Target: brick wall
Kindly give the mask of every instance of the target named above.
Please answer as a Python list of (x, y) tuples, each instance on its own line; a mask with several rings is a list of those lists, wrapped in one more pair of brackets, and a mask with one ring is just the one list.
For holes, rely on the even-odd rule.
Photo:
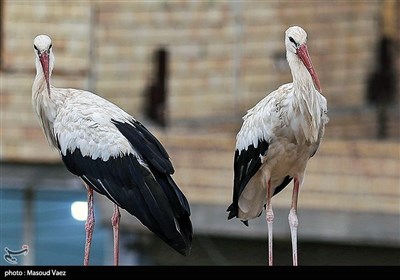
[[(338, 123), (336, 131), (351, 118), (335, 118), (335, 109), (352, 108), (365, 109), (365, 80), (374, 62), (375, 43), (379, 35), (380, 1), (148, 1), (3, 1), (3, 23), (1, 85), (1, 134), (0, 160), (57, 161), (58, 155), (48, 147), (31, 107), (31, 88), (35, 73), (32, 45), (33, 39), (37, 34), (44, 33), (52, 36), (56, 62), (52, 82), (56, 87), (73, 87), (89, 89), (114, 102), (139, 119), (143, 121), (144, 90), (150, 79), (152, 52), (161, 45), (167, 46), (170, 53), (170, 72), (168, 106), (168, 119), (172, 128), (196, 123), (208, 127), (219, 121), (234, 123), (230, 126), (224, 126), (228, 133), (235, 133), (244, 112), (270, 91), (291, 80), (290, 73), (285, 63), (281, 64), (284, 54), (283, 34), (287, 27), (294, 24), (302, 26), (307, 30), (310, 53), (319, 76), (332, 113), (331, 125)], [(360, 135), (366, 135), (362, 129)]]
[[(346, 140), (324, 139), (317, 153), (309, 162), (299, 202), (302, 209), (321, 209), (334, 211), (400, 214), (399, 202), (400, 198), (399, 184), (400, 180), (400, 163), (399, 159), (400, 145), (394, 142), (382, 142), (378, 144), (374, 141), (368, 140)], [(179, 133), (162, 133), (157, 136), (165, 144), (174, 163), (177, 171), (174, 175), (176, 181), (192, 203), (216, 204), (229, 206), (232, 200), (231, 196), (233, 181), (233, 160), (235, 139), (224, 134), (200, 135), (189, 136), (178, 132)], [(292, 192), (292, 182), (287, 188), (273, 199), (273, 205), (289, 210)], [(197, 160), (192, 160), (195, 153)]]

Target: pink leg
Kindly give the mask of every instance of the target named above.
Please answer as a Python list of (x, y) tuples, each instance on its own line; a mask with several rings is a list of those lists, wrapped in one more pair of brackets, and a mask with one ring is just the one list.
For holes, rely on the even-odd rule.
[(118, 206), (114, 204), (114, 211), (111, 220), (113, 228), (114, 244), (114, 265), (117, 266), (119, 262), (119, 232), (120, 214)]
[(272, 210), (271, 201), (272, 196), (271, 189), (271, 183), (269, 179), (267, 187), (267, 194), (266, 215), (266, 219), (268, 230), (268, 254), (269, 266), (273, 265), (273, 238), (273, 226), (274, 214)]
[(294, 177), (294, 186), (292, 196), (292, 202), (291, 207), (288, 218), (290, 227), (292, 244), (292, 249), (293, 265), (296, 266), (298, 265), (297, 252), (297, 229), (298, 225), (297, 210), (297, 206), (299, 187), (299, 181), (298, 177)]
[(93, 232), (94, 228), (95, 220), (94, 214), (93, 199), (93, 191), (94, 190), (87, 186), (86, 185), (88, 197), (88, 216), (85, 224), (86, 236), (85, 246), (84, 261), (84, 265), (87, 266), (89, 265), (89, 260), (90, 250)]

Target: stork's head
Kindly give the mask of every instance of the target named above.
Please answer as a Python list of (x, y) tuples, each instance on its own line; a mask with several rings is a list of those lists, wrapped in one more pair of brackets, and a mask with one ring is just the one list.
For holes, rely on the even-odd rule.
[(54, 56), (52, 50), (52, 42), (50, 38), (46, 35), (38, 35), (34, 40), (34, 45), (33, 45), (36, 56), (36, 65), (37, 73), (43, 72), (46, 82), (49, 96), (50, 94), (50, 76), (54, 66)]
[(306, 68), (310, 74), (318, 91), (321, 92), (320, 82), (317, 75), (312, 63), (311, 59), (309, 55), (306, 43), (307, 39), (307, 34), (304, 29), (298, 26), (292, 26), (287, 29), (285, 33), (285, 44), (287, 53), (288, 61), (293, 54), (298, 57), (301, 62)]

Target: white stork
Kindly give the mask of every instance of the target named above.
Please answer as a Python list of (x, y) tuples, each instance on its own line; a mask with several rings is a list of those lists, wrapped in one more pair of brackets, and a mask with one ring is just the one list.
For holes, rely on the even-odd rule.
[(190, 252), (193, 232), (190, 217), (190, 206), (185, 196), (171, 177), (175, 170), (166, 151), (161, 144), (141, 123), (117, 106), (95, 94), (83, 90), (58, 88), (51, 86), (50, 79), (54, 64), (54, 58), (51, 39), (45, 35), (39, 35), (34, 40), (34, 49), (36, 57), (36, 75), (32, 89), (32, 100), (34, 109), (39, 118), (47, 141), (60, 152), (61, 157), (68, 170), (82, 179), (86, 187), (88, 196), (88, 216), (86, 222), (86, 235), (84, 265), (88, 265), (94, 223), (93, 190), (109, 198), (115, 205), (112, 220), (114, 235), (114, 264), (118, 266), (118, 234), (120, 215), (119, 206), (139, 219), (145, 226), (178, 252), (187, 256)]
[(294, 179), (291, 208), (288, 216), (291, 234), (293, 265), (297, 265), (297, 228), (298, 224), (297, 211), (298, 193), (303, 181), (308, 160), (316, 153), (324, 133), (324, 126), (328, 122), (327, 111), (327, 101), (321, 93), (320, 83), (309, 56), (306, 43), (307, 35), (303, 29), (295, 25), (287, 29), (285, 33), (286, 56), (293, 78), (293, 82), (281, 86), (257, 103), (243, 118), (243, 124), (236, 138), (236, 148), (234, 158), (234, 182), (232, 203), (228, 208), (229, 214), (228, 219), (236, 217), (247, 225), (249, 220), (260, 216), (264, 206), (266, 209), (266, 219), (268, 230), (269, 265), (273, 265), (272, 248), (272, 229), (274, 217), (271, 204), (271, 198), (282, 190)]

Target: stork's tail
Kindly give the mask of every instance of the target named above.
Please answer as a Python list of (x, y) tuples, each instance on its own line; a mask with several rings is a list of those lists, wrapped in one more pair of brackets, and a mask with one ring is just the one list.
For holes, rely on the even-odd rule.
[(127, 211), (136, 216), (141, 222), (170, 246), (180, 253), (186, 256), (190, 254), (193, 233), (192, 224), (190, 218), (190, 209), (188, 201), (184, 195), (173, 180), (170, 175), (164, 173), (154, 174), (150, 173), (148, 169), (142, 167), (141, 169), (144, 180), (144, 184), (139, 186), (139, 191), (130, 197), (130, 203), (124, 207)]

